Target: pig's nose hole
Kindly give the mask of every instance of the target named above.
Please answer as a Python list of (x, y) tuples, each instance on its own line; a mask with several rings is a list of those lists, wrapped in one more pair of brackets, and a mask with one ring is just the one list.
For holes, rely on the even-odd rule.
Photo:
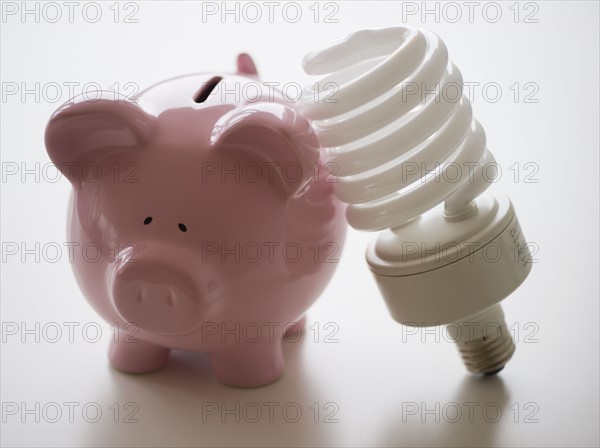
[(147, 260), (136, 263), (128, 263), (121, 266), (115, 274), (112, 290), (112, 299), (117, 312), (127, 322), (134, 323), (142, 330), (163, 334), (182, 334), (196, 327), (200, 321), (200, 314), (202, 310), (200, 292), (196, 290), (194, 279), (175, 267), (164, 265), (158, 260)]
[(183, 232), (187, 232), (187, 228), (184, 224), (180, 223), (178, 225), (179, 230)]
[(218, 285), (215, 279), (212, 279), (206, 284), (208, 291), (212, 291), (218, 287)]
[(173, 295), (174, 294), (170, 291), (167, 296), (167, 301), (168, 305), (172, 307), (173, 306), (175, 305), (175, 301)]
[(147, 216), (149, 217), (145, 218), (144, 223), (143, 221), (144, 225), (147, 225), (151, 223), (153, 219), (151, 216)]

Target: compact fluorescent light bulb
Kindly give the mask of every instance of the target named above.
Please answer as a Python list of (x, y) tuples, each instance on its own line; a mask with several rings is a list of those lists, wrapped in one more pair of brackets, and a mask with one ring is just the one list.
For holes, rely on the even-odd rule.
[(486, 191), (497, 175), (495, 159), (486, 146), (485, 132), (473, 116), (470, 102), (462, 93), (463, 81), (460, 72), (448, 58), (447, 49), (438, 36), (430, 32), (402, 27), (393, 27), (375, 30), (362, 30), (304, 56), (303, 67), (309, 75), (325, 75), (303, 91), (302, 111), (312, 122), (320, 141), (336, 171), (335, 195), (348, 204), (347, 220), (355, 229), (381, 232), (367, 250), (366, 258), (393, 318), (402, 324), (420, 327), (447, 324), (448, 333), (457, 344), (467, 369), (474, 373), (492, 374), (501, 370), (513, 354), (515, 347), (499, 303), (523, 282), (531, 268), (529, 251), (510, 200), (504, 196), (495, 196)]

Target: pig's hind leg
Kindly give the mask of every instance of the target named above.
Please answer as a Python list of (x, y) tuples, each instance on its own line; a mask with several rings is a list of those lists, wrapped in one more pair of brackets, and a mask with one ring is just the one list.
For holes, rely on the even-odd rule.
[(306, 323), (306, 316), (302, 316), (301, 318), (294, 322), (286, 326), (284, 336), (284, 340), (291, 341), (295, 341), (299, 339), (305, 331)]
[(109, 350), (109, 356), (110, 364), (115, 368), (122, 371), (130, 373), (149, 373), (160, 369), (166, 365), (169, 357), (170, 349), (166, 348), (138, 339), (130, 341), (126, 339), (118, 342), (112, 341)]
[(301, 336), (307, 323), (304, 316), (298, 320), (285, 326), (285, 334), (279, 332), (275, 335), (264, 336), (261, 340), (256, 342), (248, 341), (238, 345), (232, 350), (226, 350), (210, 355), (212, 369), (218, 380), (227, 385), (239, 387), (255, 387), (264, 385), (274, 382), (282, 376), (284, 369), (284, 362), (282, 348), (282, 341), (287, 340), (297, 341)]

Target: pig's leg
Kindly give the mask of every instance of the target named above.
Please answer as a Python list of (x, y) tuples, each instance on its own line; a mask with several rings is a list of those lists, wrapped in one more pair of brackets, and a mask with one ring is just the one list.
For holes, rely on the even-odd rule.
[(211, 366), (217, 379), (225, 384), (238, 387), (255, 387), (265, 385), (273, 382), (280, 378), (283, 373), (284, 365), (281, 340), (279, 336), (275, 341), (267, 343), (249, 343), (239, 344), (234, 350), (216, 353), (210, 356)]
[(134, 341), (122, 340), (118, 342), (112, 341), (109, 350), (109, 359), (112, 366), (116, 369), (130, 373), (148, 373), (159, 369), (165, 366), (168, 360), (170, 350), (142, 340), (138, 339)]
[(290, 340), (295, 341), (301, 337), (305, 329), (306, 325), (306, 317), (304, 316), (297, 321), (287, 326), (284, 336), (284, 340)]

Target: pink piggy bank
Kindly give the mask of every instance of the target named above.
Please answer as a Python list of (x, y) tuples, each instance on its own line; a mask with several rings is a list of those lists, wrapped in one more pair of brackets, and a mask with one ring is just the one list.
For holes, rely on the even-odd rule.
[(109, 349), (110, 364), (123, 372), (142, 373), (158, 370), (167, 363), (170, 349), (207, 353), (214, 375), (224, 384), (247, 387), (264, 385), (278, 379), (283, 374), (282, 339), (291, 332), (297, 335), (304, 324), (304, 313), (323, 291), (336, 268), (346, 231), (343, 206), (333, 197), (332, 170), (324, 168), (319, 144), (309, 123), (281, 93), (258, 81), (252, 60), (244, 53), (238, 57), (238, 74), (202, 74), (179, 77), (154, 85), (130, 100), (100, 91), (97, 98), (74, 98), (56, 111), (47, 125), (45, 140), (49, 157), (74, 186), (68, 221), (68, 238), (74, 248), (73, 268), (79, 286), (94, 309), (108, 322), (120, 328)]

